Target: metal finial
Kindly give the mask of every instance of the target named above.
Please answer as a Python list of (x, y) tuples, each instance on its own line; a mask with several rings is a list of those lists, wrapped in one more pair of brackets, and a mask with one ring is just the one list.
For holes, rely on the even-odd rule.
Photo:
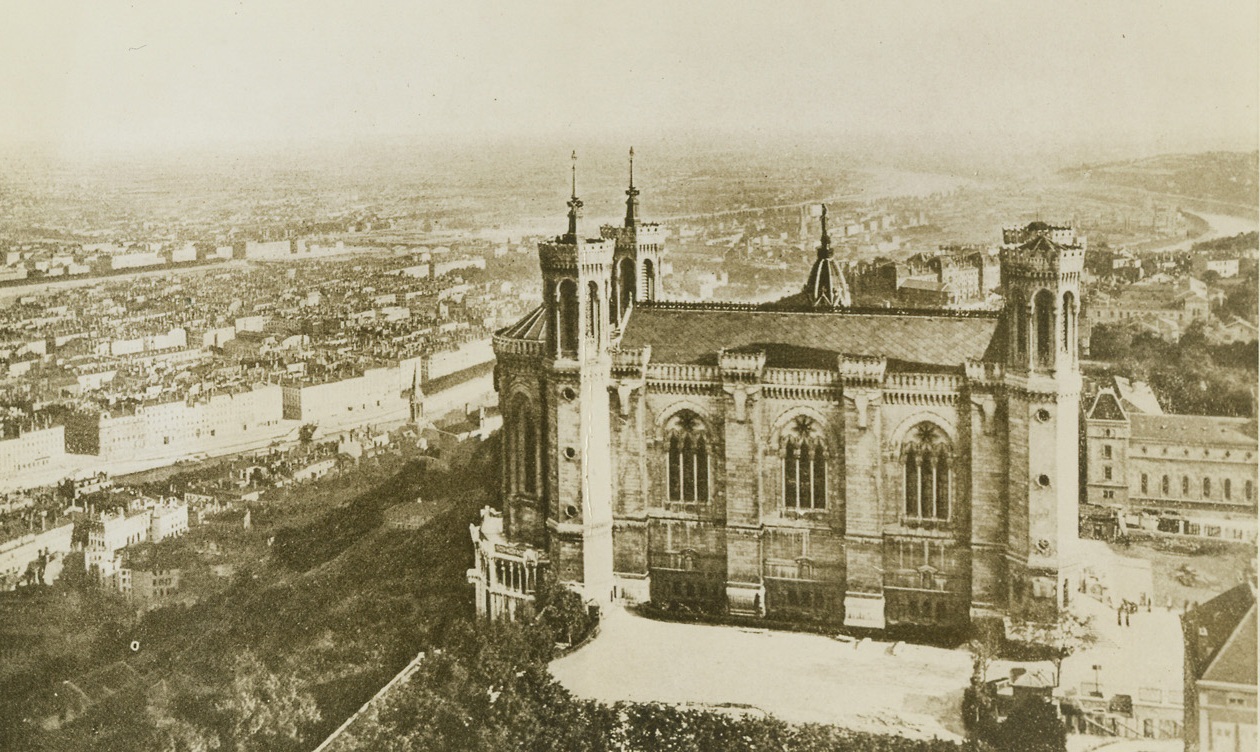
[(633, 187), (633, 175), (634, 153), (634, 149), (632, 145), (629, 150), (629, 184), (632, 189)]
[(576, 150), (573, 150), (571, 155), (572, 167), (571, 166), (572, 174), (572, 190), (571, 197), (576, 199), (576, 160), (577, 162)]
[(819, 250), (819, 258), (830, 258), (831, 254), (830, 241), (827, 229), (827, 207), (824, 202), (821, 206), (820, 220), (821, 218), (821, 244)]

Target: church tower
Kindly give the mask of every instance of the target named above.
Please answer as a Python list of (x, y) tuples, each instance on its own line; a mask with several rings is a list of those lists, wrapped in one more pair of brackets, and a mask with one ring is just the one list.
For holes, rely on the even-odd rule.
[(609, 415), (609, 357), (611, 273), (615, 243), (612, 239), (584, 239), (580, 226), (583, 204), (576, 194), (576, 153), (574, 156), (567, 232), (538, 246), (544, 293), (545, 341), (542, 374), (543, 464), (540, 503), (545, 519), (546, 550), (557, 579), (582, 593), (586, 598), (602, 603), (609, 599), (612, 587), (612, 556), (611, 469)]
[(1005, 376), (1009, 460), (1007, 477), (1008, 509), (1008, 591), (1012, 613), (1046, 619), (1068, 603), (1077, 574), (1078, 507), (1078, 435), (1080, 382), (1077, 327), (1085, 240), (1077, 237), (1071, 227), (1034, 222), (1025, 227), (1005, 230), (1000, 266), (1005, 300), (1006, 351)]
[(629, 177), (624, 224), (620, 226), (611, 225), (601, 228), (601, 237), (615, 241), (615, 250), (612, 268), (612, 292), (609, 311), (609, 320), (615, 330), (619, 330), (635, 302), (654, 301), (657, 296), (661, 276), (660, 261), (664, 249), (662, 228), (656, 223), (643, 223), (639, 215), (639, 189), (634, 186), (634, 150), (631, 146), (629, 153)]

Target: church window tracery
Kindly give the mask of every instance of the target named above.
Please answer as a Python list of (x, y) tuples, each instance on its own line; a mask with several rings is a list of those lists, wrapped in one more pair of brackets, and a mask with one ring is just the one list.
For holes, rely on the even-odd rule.
[(821, 430), (815, 422), (804, 416), (798, 416), (785, 438), (783, 460), (784, 492), (784, 505), (786, 509), (798, 511), (823, 510), (827, 505), (827, 457), (826, 444)]
[(667, 433), (667, 482), (669, 502), (688, 502), (707, 501), (709, 496), (709, 468), (708, 447), (703, 424), (694, 412), (687, 410), (681, 412), (670, 421)]
[(952, 450), (947, 436), (937, 426), (924, 422), (913, 428), (903, 448), (903, 467), (905, 494), (905, 516), (909, 519), (932, 520), (946, 520), (950, 519), (951, 495)]

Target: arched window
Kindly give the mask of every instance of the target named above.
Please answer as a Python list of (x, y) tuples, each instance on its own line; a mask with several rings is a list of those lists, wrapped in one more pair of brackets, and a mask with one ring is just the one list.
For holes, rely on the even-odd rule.
[(559, 313), (560, 355), (576, 355), (578, 349), (579, 327), (579, 305), (576, 282), (567, 278), (559, 284)]
[(1026, 355), (1028, 351), (1028, 316), (1026, 308), (1023, 302), (1020, 298), (1016, 297), (1013, 302), (1016, 324), (1016, 352), (1021, 355)]
[[(554, 354), (559, 354), (559, 332), (560, 324), (558, 311), (555, 315), (555, 320), (550, 322), (546, 329), (546, 336), (548, 352)], [(547, 281), (546, 286), (544, 302), (554, 305), (558, 304), (559, 299), (557, 286), (554, 281)]]
[(1039, 366), (1053, 366), (1053, 358), (1055, 345), (1054, 336), (1054, 296), (1047, 290), (1042, 289), (1034, 298), (1034, 311), (1037, 361)]
[(511, 430), (508, 436), (509, 465), (513, 491), (534, 495), (537, 491), (538, 465), (538, 435), (532, 408), (528, 399), (520, 394), (513, 402), (511, 413)]
[(709, 496), (709, 472), (708, 445), (703, 424), (695, 413), (683, 410), (667, 424), (668, 445), (667, 470), (667, 485), (670, 502), (688, 502), (707, 501)]
[(785, 433), (783, 450), (784, 504), (785, 509), (798, 511), (821, 510), (826, 508), (827, 490), (827, 454), (825, 438), (819, 425), (807, 417), (799, 416)]
[(1063, 297), (1062, 320), (1062, 348), (1069, 358), (1074, 351), (1075, 328), (1074, 305), (1074, 295), (1070, 292), (1065, 292)]
[[(628, 257), (622, 259), (617, 273), (618, 281), (617, 316), (623, 318), (630, 309), (634, 300), (636, 279), (634, 260)], [(620, 323), (614, 320), (613, 324)]]
[(1190, 493), (1190, 482), (1188, 476), (1183, 476), (1181, 480), (1181, 495), (1184, 497), (1188, 497)]
[(586, 336), (590, 339), (594, 340), (598, 345), (599, 340), (600, 310), (600, 293), (598, 284), (593, 281), (588, 284), (587, 305), (587, 323)]
[(1202, 494), (1203, 498), (1210, 498), (1211, 494), (1211, 482), (1210, 478), (1204, 477), (1202, 483)]
[(1140, 477), (1140, 492), (1143, 494), (1149, 494), (1149, 488), (1148, 475), (1144, 473)]
[(1161, 482), (1161, 492), (1162, 496), (1167, 497), (1170, 495), (1170, 480), (1168, 475), (1163, 475)]
[(644, 283), (643, 296), (645, 300), (650, 301), (655, 300), (655, 271), (653, 262), (649, 259), (644, 261), (643, 270), (644, 268)]
[(910, 430), (903, 448), (903, 467), (905, 496), (904, 503), (905, 517), (911, 519), (949, 520), (951, 508), (952, 450), (947, 436), (937, 427), (930, 423), (922, 423)]

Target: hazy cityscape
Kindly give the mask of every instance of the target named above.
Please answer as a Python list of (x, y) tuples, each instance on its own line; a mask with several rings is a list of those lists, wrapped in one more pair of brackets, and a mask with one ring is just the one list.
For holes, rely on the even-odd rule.
[(537, 15), (487, 6), (332, 11), (248, 2), (235, 11), (52, 7), (16, 11), (0, 79), (15, 97), (0, 134), (0, 750), (1128, 750), (1256, 750), (1259, 210), (1256, 9), (990, 6), (746, 5), (705, 14), (654, 4), (639, 17), (560, 3)]

